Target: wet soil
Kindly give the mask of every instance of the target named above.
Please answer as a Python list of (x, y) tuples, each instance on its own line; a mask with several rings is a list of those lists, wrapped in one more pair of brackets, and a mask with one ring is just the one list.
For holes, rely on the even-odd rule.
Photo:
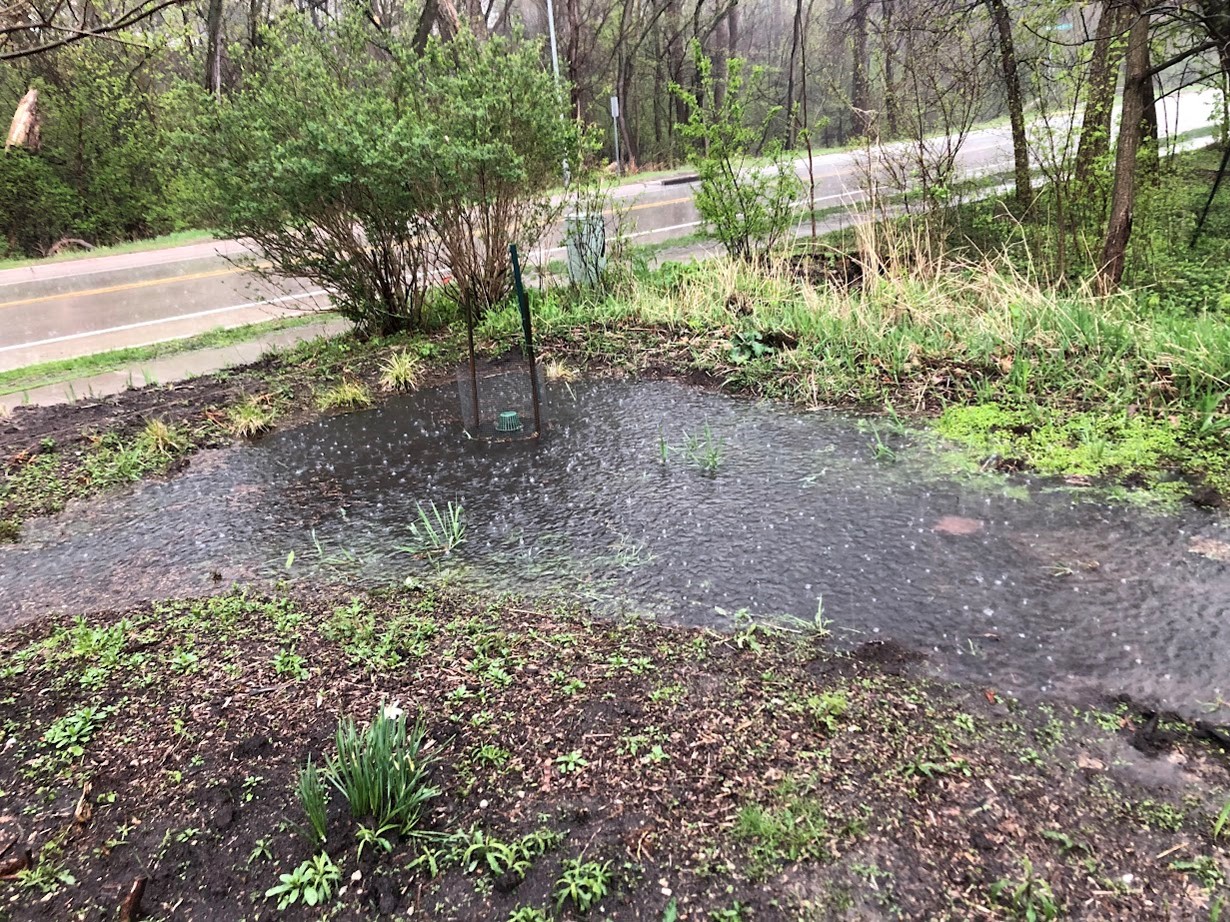
[[(251, 397), (276, 410), (276, 426), (291, 427), (321, 414), (314, 405), (318, 390), (344, 379), (363, 383), (373, 395), (379, 395), (380, 361), (403, 341), (361, 344), (344, 336), (331, 342), (323, 341), (221, 372), (165, 385), (144, 386), (100, 399), (86, 398), (71, 404), (19, 407), (0, 423), (0, 540), (18, 540), (21, 523), (30, 518), (59, 512), (69, 500), (92, 496), (113, 484), (92, 482), (90, 461), (102, 437), (115, 437), (119, 443), (132, 443), (150, 421), (161, 421), (184, 439), (172, 455), (134, 476), (160, 476), (184, 471), (196, 452), (231, 445), (238, 439), (229, 429), (227, 409)], [(449, 376), (438, 367), (425, 375), (425, 384), (440, 383)], [(33, 461), (44, 466), (36, 477), (22, 478)], [(446, 349), (433, 345), (443, 355)]]
[[(836, 654), (818, 638), (752, 631), (729, 635), (636, 622), (593, 621), (582, 612), (489, 598), (407, 591), (374, 597), (303, 586), (294, 599), (238, 595), (133, 608), (74, 623), (64, 618), (0, 636), (0, 779), (0, 919), (113, 919), (139, 880), (143, 917), (168, 919), (319, 918), (298, 904), (282, 914), (264, 892), (313, 853), (293, 791), (300, 767), (333, 754), (332, 731), (342, 715), (365, 721), (390, 701), (425, 721), (432, 755), (431, 779), (441, 790), (423, 824), (439, 838), (357, 849), (357, 826), (334, 794), (326, 846), (344, 889), (326, 905), (329, 918), (413, 917), (448, 920), (505, 920), (519, 906), (556, 914), (555, 887), (566, 859), (579, 857), (608, 867), (608, 893), (590, 914), (616, 919), (1013, 919), (1048, 900), (1064, 918), (1100, 920), (1205, 919), (1223, 890), (1230, 852), (1213, 830), (1230, 785), (1230, 762), (1218, 742), (1164, 715), (1145, 716), (1118, 702), (1022, 704), (987, 688), (944, 684), (928, 678), (918, 655), (884, 643)], [(520, 876), (459, 867), (448, 858), (458, 832), (475, 829), (508, 842), (541, 828), (562, 836)], [(441, 864), (438, 877), (413, 863), (429, 846)], [(566, 902), (559, 916), (581, 918)]]

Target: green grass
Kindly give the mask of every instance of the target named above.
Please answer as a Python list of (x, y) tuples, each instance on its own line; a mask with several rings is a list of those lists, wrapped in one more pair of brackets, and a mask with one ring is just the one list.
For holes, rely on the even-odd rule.
[[(1226, 312), (1230, 306), (1230, 192), (1224, 187), (1213, 207), (1196, 247), (1189, 247), (1197, 216), (1203, 208), (1222, 154), (1216, 144), (1162, 158), (1162, 168), (1156, 177), (1146, 177), (1138, 192), (1124, 283), (1148, 310), (1165, 313)], [(955, 214), (948, 246), (974, 255), (991, 253), (1010, 261), (1018, 274), (1078, 290), (1093, 275), (1093, 262), (1102, 245), (1104, 202), (1109, 193), (1110, 177), (1104, 174), (1093, 197), (1065, 203), (1062, 214), (1053, 187), (1042, 187), (1028, 216), (1014, 215), (1015, 203), (1011, 190), (968, 204)], [(1056, 228), (1061, 216), (1072, 229), (1061, 248)], [(1186, 139), (1208, 133), (1206, 128), (1182, 136)], [(1083, 220), (1073, 220), (1080, 204), (1084, 208)]]
[(227, 412), (227, 428), (235, 437), (251, 439), (271, 429), (275, 421), (277, 413), (269, 400), (248, 395), (240, 402), (230, 407)]
[(0, 270), (34, 265), (67, 262), (79, 259), (146, 251), (173, 247), (208, 241), (215, 238), (206, 230), (186, 230), (152, 238), (108, 246), (98, 247), (88, 251), (77, 250), (59, 254), (53, 257), (0, 259)]
[(135, 347), (114, 350), (73, 358), (53, 361), (0, 372), (0, 395), (11, 394), (122, 369), (185, 352), (222, 347), (248, 341), (270, 333), (317, 323), (334, 315), (330, 313), (281, 318), (232, 328), (220, 328), (190, 337)]
[(752, 802), (745, 804), (739, 812), (733, 828), (733, 838), (744, 844), (748, 871), (753, 879), (764, 879), (780, 867), (806, 859), (824, 861), (832, 858), (832, 845), (840, 836), (840, 823), (835, 830), (820, 798), (798, 781), (786, 780), (780, 785), (773, 798), (766, 802)]
[(371, 406), (373, 402), (370, 392), (362, 382), (351, 380), (345, 380), (321, 391), (317, 396), (317, 407), (322, 410), (330, 410), (337, 409), (346, 410), (363, 409)]

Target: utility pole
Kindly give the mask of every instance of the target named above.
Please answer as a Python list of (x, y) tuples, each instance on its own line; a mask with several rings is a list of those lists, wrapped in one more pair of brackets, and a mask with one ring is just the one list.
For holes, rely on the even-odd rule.
[(557, 40), (552, 0), (546, 0), (546, 9), (548, 24), (550, 48), (554, 75), (557, 85), (560, 83), (560, 72), (557, 43)]
[[(561, 80), (555, 22), (554, 15), (553, 0), (546, 0), (546, 10), (551, 54), (553, 70), (557, 91), (561, 88)], [(569, 187), (571, 178), (569, 165), (566, 157), (562, 164), (562, 170), (565, 188)], [(563, 120), (562, 109), (560, 115)]]

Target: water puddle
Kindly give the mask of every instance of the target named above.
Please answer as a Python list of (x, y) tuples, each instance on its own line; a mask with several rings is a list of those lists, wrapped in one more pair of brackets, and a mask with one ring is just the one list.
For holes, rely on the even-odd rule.
[(268, 437), (255, 446), (200, 456), (183, 475), (29, 524), (24, 544), (0, 552), (0, 620), (10, 623), (54, 609), (93, 610), (150, 598), (209, 591), (237, 579), (325, 576), (376, 584), (425, 576), (433, 568), (402, 551), (419, 501), (464, 504), (468, 541), (437, 566), (458, 582), (530, 594), (577, 593), (599, 607), (727, 628), (735, 611), (825, 619), (841, 640), (893, 639), (929, 652), (953, 674), (1017, 691), (1092, 688), (1155, 698), (1192, 715), (1230, 695), (1230, 528), (1201, 511), (1171, 515), (1098, 503), (1088, 494), (1025, 478), (964, 481), (928, 469), (924, 451), (910, 449), (905, 434), (876, 434), (854, 419), (827, 413), (803, 414), (665, 383), (589, 382), (549, 388), (549, 431), (540, 443), (486, 444), (465, 439), (458, 421), (458, 395), (447, 389), (397, 399), (372, 412), (333, 417)]

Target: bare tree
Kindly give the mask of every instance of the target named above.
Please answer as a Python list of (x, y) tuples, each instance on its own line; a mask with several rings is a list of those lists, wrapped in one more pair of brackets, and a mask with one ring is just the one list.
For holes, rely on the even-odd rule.
[(91, 38), (118, 38), (117, 34), (133, 28), (188, 0), (134, 0), (113, 10), (90, 3), (74, 4), (68, 0), (13, 0), (0, 7), (0, 61), (11, 61), (38, 55)]

